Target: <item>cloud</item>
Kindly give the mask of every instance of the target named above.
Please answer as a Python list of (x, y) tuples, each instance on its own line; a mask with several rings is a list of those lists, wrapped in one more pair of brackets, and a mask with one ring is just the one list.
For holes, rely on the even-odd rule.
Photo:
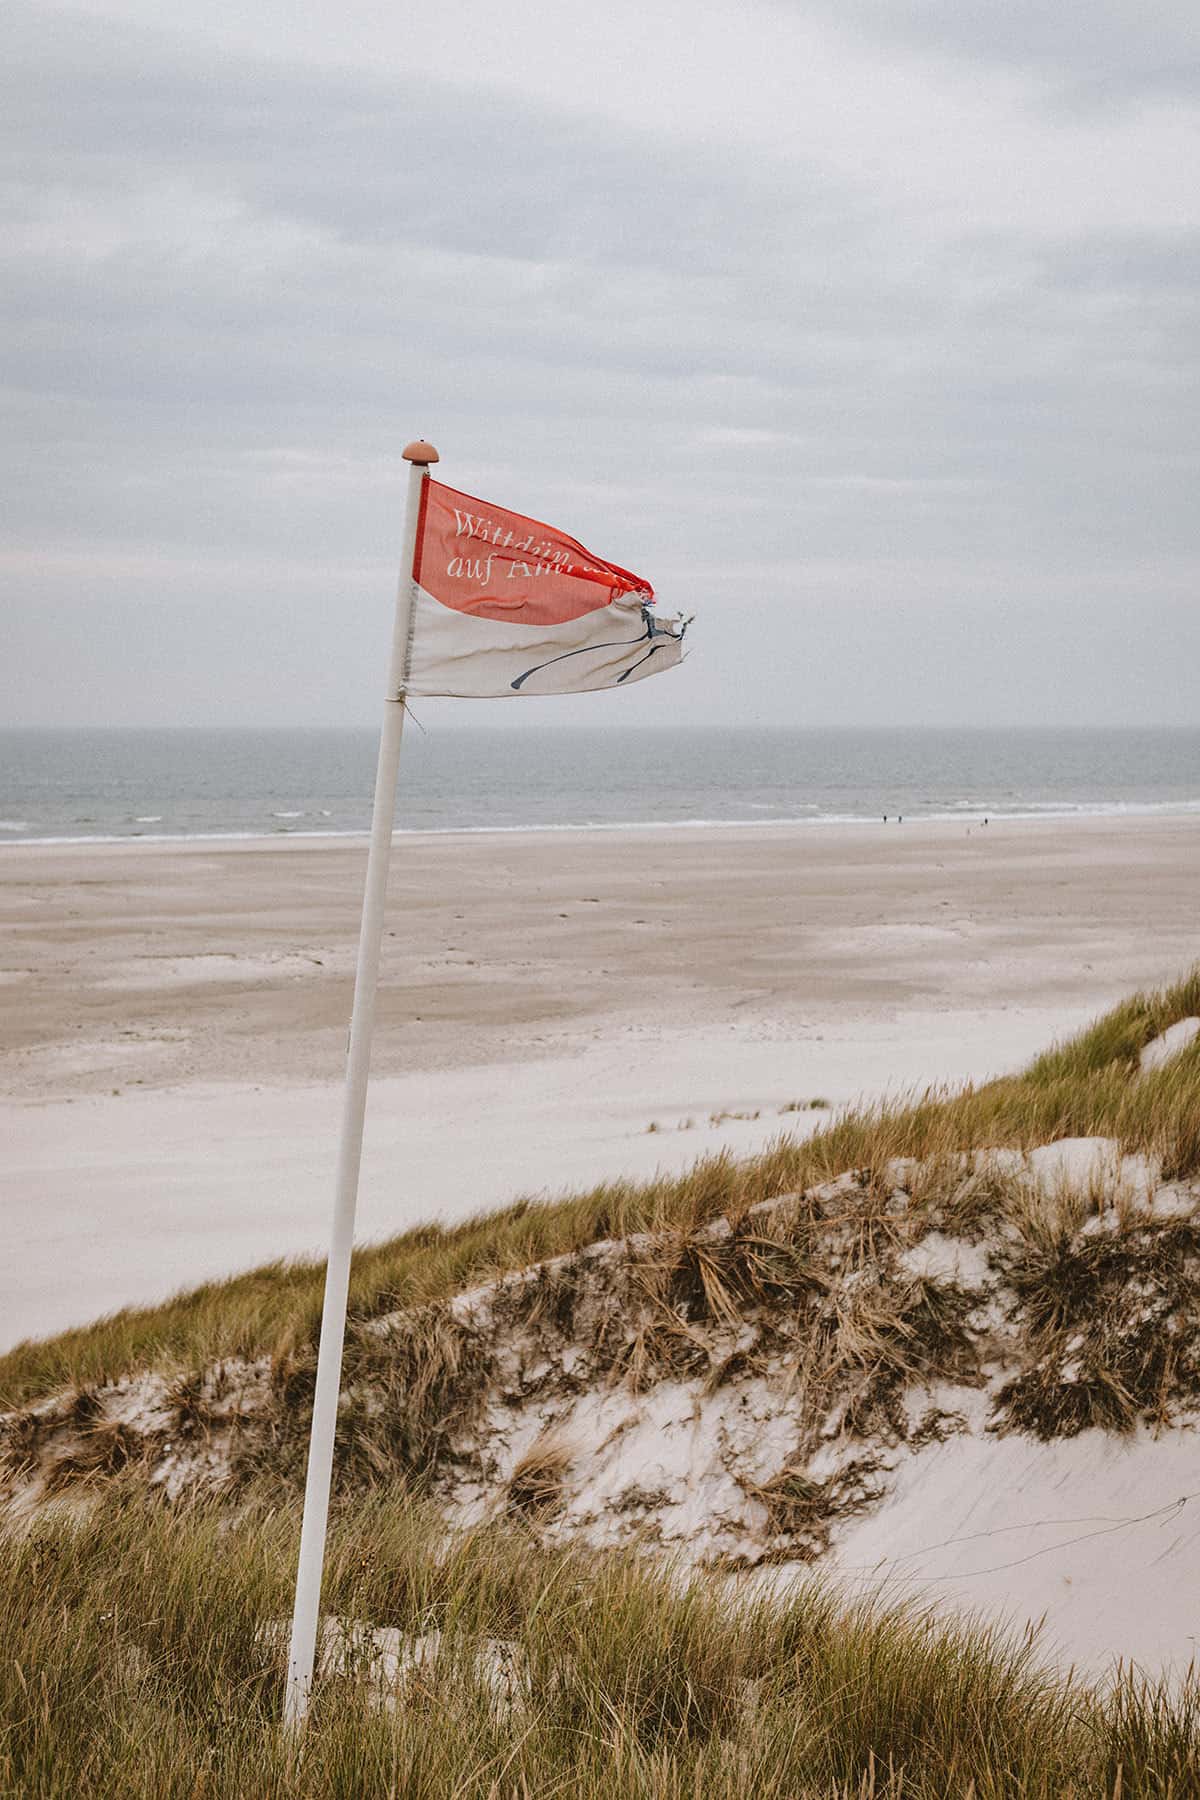
[[(0, 458), (6, 542), (0, 590), (17, 645), (0, 698), (15, 717), (83, 707), (95, 716), (253, 717), (256, 692), (274, 717), (370, 717), (371, 659), (390, 602), (403, 442), (417, 430), (439, 440), (449, 481), (559, 522), (605, 553), (654, 576), (665, 601), (705, 607), (685, 708), (788, 720), (796, 698), (874, 719), (881, 705), (962, 718), (970, 635), (1004, 601), (1080, 621), (1092, 592), (1101, 636), (1134, 594), (1175, 637), (1157, 650), (1170, 693), (1187, 626), (1175, 598), (1200, 556), (1194, 496), (1200, 196), (1173, 160), (1180, 122), (1052, 119), (1021, 71), (1049, 69), (1060, 86), (1090, 70), (1049, 26), (1024, 52), (984, 7), (899, 8), (890, 26), (866, 3), (855, 6), (861, 40), (804, 23), (793, 43), (779, 8), (770, 44), (727, 40), (762, 84), (755, 115), (697, 116), (687, 100), (721, 92), (711, 14), (674, 64), (655, 46), (618, 94), (606, 66), (579, 64), (575, 94), (531, 67), (458, 59), (453, 77), (374, 58), (231, 49), (184, 7), (170, 32), (124, 17), (16, 7), (0, 89), (8, 139), (2, 170), (6, 419)], [(862, 644), (828, 624), (862, 615), (905, 679), (872, 688), (855, 665)], [(959, 689), (930, 691), (929, 633), (958, 648)], [(979, 703), (993, 717), (1013, 709), (1001, 657)], [(228, 679), (231, 620), (241, 614), (250, 666)], [(289, 630), (288, 682), (278, 684), (268, 652), (276, 627)], [(1104, 716), (1112, 695), (1092, 668), (1079, 704)], [(1114, 5), (1096, 28), (1115, 57), (1128, 18)], [(660, 112), (631, 106), (655, 78), (674, 92)], [(356, 623), (331, 656), (330, 614)], [(566, 5), (558, 29), (585, 29)]]
[(837, 19), (892, 43), (951, 55), (968, 62), (1033, 72), (1060, 85), (1064, 93), (1110, 100), (1200, 92), (1200, 27), (1195, 10), (1171, 0), (1061, 0), (1050, 6), (1039, 0), (885, 0), (837, 0)]

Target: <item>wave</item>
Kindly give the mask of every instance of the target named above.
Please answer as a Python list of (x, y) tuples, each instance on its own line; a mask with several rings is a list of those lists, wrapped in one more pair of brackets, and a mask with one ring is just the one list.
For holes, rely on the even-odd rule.
[[(597, 833), (665, 830), (770, 830), (829, 825), (864, 827), (881, 826), (881, 814), (830, 811), (774, 817), (668, 817), (649, 819), (601, 820), (590, 819), (504, 824), (452, 824), (396, 826), (394, 836), (551, 834), (569, 832)], [(914, 812), (902, 815), (906, 825), (941, 824), (968, 825), (985, 820), (1011, 823), (1114, 817), (1193, 816), (1200, 813), (1199, 798), (1167, 801), (1027, 802), (1006, 807), (973, 803), (970, 812), (952, 802), (946, 810)], [(278, 841), (278, 833), (256, 830), (216, 829), (197, 831), (50, 834), (24, 837), (12, 845), (81, 845), (90, 844)], [(369, 826), (354, 827), (314, 827), (287, 833), (290, 840), (363, 840), (369, 836)], [(0, 821), (0, 829), (27, 830), (22, 823)], [(897, 829), (897, 814), (889, 814), (887, 829)], [(304, 817), (300, 813), (275, 817)]]

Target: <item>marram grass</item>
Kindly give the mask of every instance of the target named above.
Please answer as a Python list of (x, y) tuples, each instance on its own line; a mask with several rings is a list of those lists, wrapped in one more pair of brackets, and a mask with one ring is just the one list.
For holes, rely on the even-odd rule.
[[(1200, 1791), (1200, 1697), (1189, 1683), (1170, 1693), (1125, 1674), (1100, 1690), (1047, 1674), (1031, 1642), (896, 1604), (847, 1606), (816, 1583), (774, 1602), (739, 1600), (728, 1587), (684, 1583), (631, 1557), (532, 1554), (519, 1529), (490, 1530), (447, 1543), (438, 1520), (401, 1496), (375, 1496), (341, 1512), (331, 1537), (325, 1605), (342, 1618), (396, 1628), (403, 1643), (440, 1632), (440, 1652), (417, 1676), (382, 1689), (362, 1675), (326, 1674), (317, 1685), (310, 1728), (299, 1747), (280, 1732), (285, 1632), (297, 1545), (293, 1516), (245, 1511), (235, 1521), (213, 1504), (177, 1512), (114, 1494), (83, 1519), (52, 1518), (6, 1545), (0, 1576), (0, 1794), (38, 1800), (103, 1794), (117, 1800), (270, 1800), (276, 1796), (489, 1800), (565, 1796), (586, 1800), (835, 1796), (948, 1797), (1182, 1796)], [(480, 1650), (501, 1646), (518, 1679), (500, 1695), (480, 1673)]]
[[(909, 1604), (848, 1604), (818, 1582), (757, 1602), (731, 1581), (691, 1578), (628, 1556), (537, 1548), (523, 1524), (555, 1480), (552, 1443), (527, 1457), (504, 1524), (455, 1538), (393, 1479), (337, 1503), (323, 1607), (338, 1618), (440, 1645), (417, 1674), (383, 1691), (366, 1670), (320, 1677), (310, 1728), (299, 1745), (280, 1732), (284, 1647), (297, 1550), (297, 1507), (249, 1500), (168, 1507), (117, 1468), (83, 1495), (67, 1495), (0, 1539), (0, 1796), (202, 1800), (394, 1796), (424, 1800), (670, 1800), (674, 1796), (917, 1800), (1182, 1796), (1200, 1794), (1200, 1686), (1190, 1678), (1165, 1689), (1126, 1671), (1098, 1688), (1048, 1672), (1032, 1642)], [(352, 1305), (360, 1318), (445, 1295), (495, 1273), (641, 1228), (679, 1232), (853, 1168), (870, 1172), (897, 1155), (936, 1161), (977, 1147), (1101, 1133), (1160, 1156), (1173, 1174), (1200, 1170), (1200, 1045), (1152, 1076), (1137, 1076), (1138, 1050), (1174, 1020), (1200, 1012), (1200, 972), (1172, 989), (1129, 1002), (1016, 1077), (838, 1117), (807, 1143), (785, 1140), (745, 1164), (709, 1158), (678, 1179), (606, 1186), (553, 1205), (519, 1205), (448, 1231), (424, 1228), (358, 1254)], [(0, 1386), (11, 1402), (153, 1364), (187, 1373), (227, 1355), (308, 1356), (320, 1307), (320, 1267), (278, 1265), (13, 1352), (0, 1361)], [(1074, 1305), (1075, 1269), (1049, 1250), (1032, 1291), (1054, 1332)], [(499, 1648), (519, 1675), (502, 1697), (481, 1672)], [(774, 1496), (779, 1506), (811, 1506), (821, 1499), (790, 1485)], [(729, 1271), (699, 1267), (710, 1286)]]

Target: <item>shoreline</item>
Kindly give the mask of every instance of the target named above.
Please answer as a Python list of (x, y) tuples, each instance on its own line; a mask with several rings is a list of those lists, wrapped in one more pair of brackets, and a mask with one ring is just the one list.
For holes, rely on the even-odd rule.
[[(946, 812), (919, 813), (884, 819), (879, 815), (817, 814), (807, 817), (606, 821), (579, 823), (534, 823), (503, 825), (394, 827), (393, 841), (417, 838), (465, 838), (499, 836), (697, 831), (868, 828), (885, 824), (913, 828), (925, 825), (1054, 824), (1200, 817), (1200, 797), (1185, 801), (1085, 803), (1061, 808), (1050, 804), (1012, 811), (986, 810), (982, 807)], [(81, 848), (85, 846), (227, 844), (273, 845), (295, 840), (306, 844), (367, 841), (370, 825), (355, 829), (133, 833), (31, 837), (0, 837), (0, 854), (14, 849)]]

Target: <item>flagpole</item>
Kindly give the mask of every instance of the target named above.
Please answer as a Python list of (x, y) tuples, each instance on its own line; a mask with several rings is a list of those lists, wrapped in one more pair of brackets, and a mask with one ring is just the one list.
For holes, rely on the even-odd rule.
[(439, 461), (436, 449), (420, 440), (407, 446), (403, 453), (410, 466), (390, 661), (378, 758), (347, 1061), (334, 1205), (324, 1296), (284, 1713), (285, 1725), (299, 1728), (307, 1717), (316, 1644), (358, 1184), (379, 963), (405, 703), (408, 656), (416, 586), (413, 571), (421, 502), (430, 464)]

